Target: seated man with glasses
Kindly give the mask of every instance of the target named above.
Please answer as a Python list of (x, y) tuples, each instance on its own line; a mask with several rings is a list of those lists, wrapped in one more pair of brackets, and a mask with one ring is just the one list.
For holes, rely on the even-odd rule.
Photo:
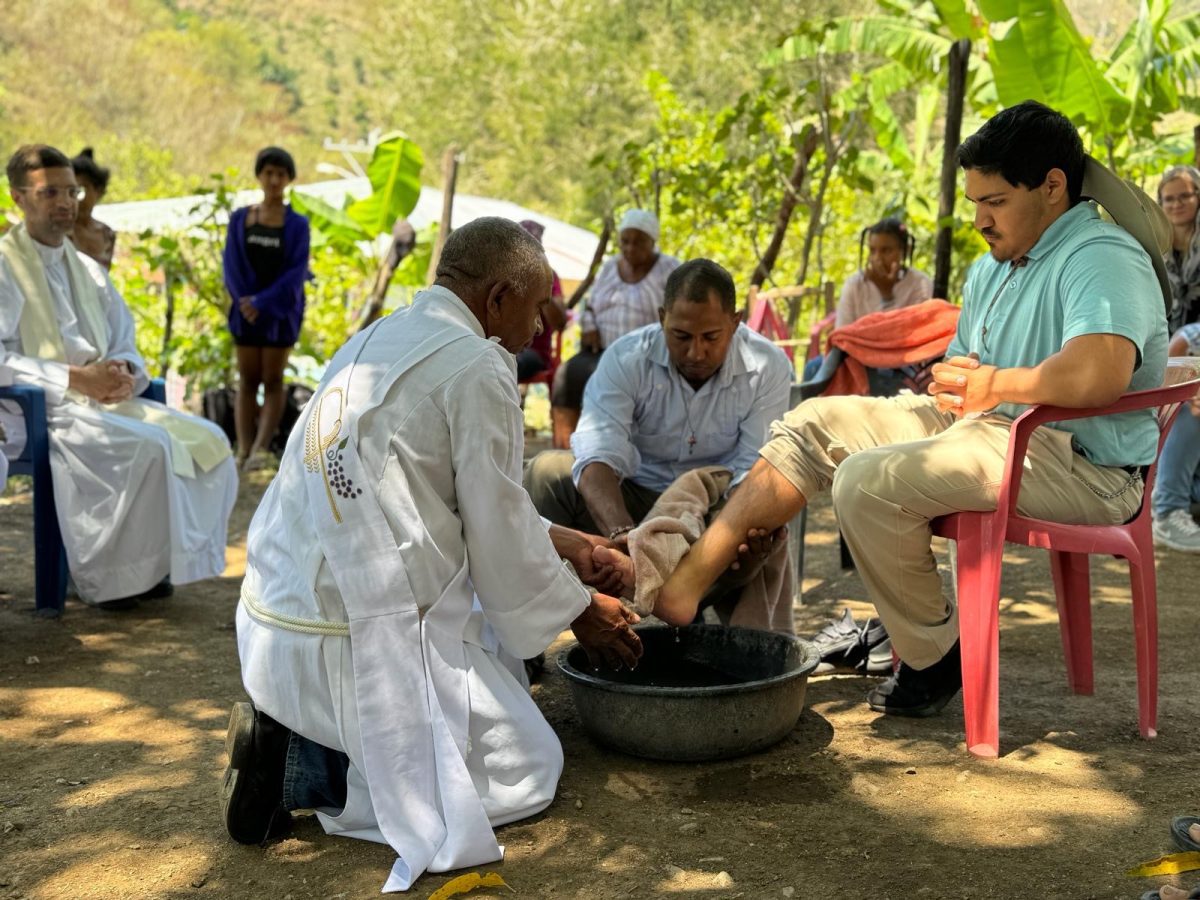
[[(0, 365), (11, 371), (13, 383), (37, 386), (45, 392), (54, 495), (70, 573), (81, 600), (105, 608), (131, 608), (139, 597), (165, 596), (176, 585), (218, 575), (224, 570), (227, 521), (236, 495), (237, 480), (227, 439), (217, 426), (137, 397), (148, 385), (145, 363), (135, 347), (132, 315), (100, 265), (76, 249), (70, 240), (81, 192), (69, 158), (47, 145), (25, 145), (14, 154), (6, 167), (10, 190), (24, 220), (0, 239)], [(21, 453), (26, 426), (15, 403), (0, 403), (0, 424), (9, 436), (2, 450), (11, 457)]]

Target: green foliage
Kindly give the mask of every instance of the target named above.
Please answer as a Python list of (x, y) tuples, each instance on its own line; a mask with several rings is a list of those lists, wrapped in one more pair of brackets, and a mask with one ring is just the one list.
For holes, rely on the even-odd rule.
[(318, 198), (293, 190), (290, 202), (296, 211), (308, 217), (313, 231), (313, 245), (318, 248), (328, 243), (343, 254), (352, 254), (359, 244), (369, 244), (381, 234), (389, 234), (396, 221), (407, 216), (415, 207), (420, 195), (420, 174), (423, 164), (423, 155), (420, 149), (401, 132), (392, 132), (381, 139), (374, 149), (367, 170), (373, 193), (357, 201), (348, 196), (340, 209)]
[[(212, 176), (201, 202), (190, 212), (200, 220), (188, 230), (140, 234), (127, 257), (119, 260), (114, 276), (136, 319), (138, 347), (156, 375), (171, 369), (185, 378), (192, 393), (233, 382), (233, 343), (226, 324), (230, 301), (223, 280), (222, 257), (228, 220), (233, 211), (235, 170)], [(310, 269), (314, 277), (306, 289), (306, 312), (295, 353), (319, 362), (329, 359), (355, 330), (357, 317), (379, 266), (372, 247), (379, 234), (389, 233), (396, 218), (410, 214), (419, 196), (422, 153), (405, 135), (395, 132), (380, 141), (368, 167), (373, 193), (357, 203), (348, 197), (342, 209), (294, 191), (290, 197), (293, 210), (309, 217), (312, 237)], [(419, 236), (418, 249), (399, 267), (393, 280), (401, 289), (423, 286), (434, 234), (428, 229)]]
[(418, 203), (421, 188), (420, 175), (424, 160), (421, 149), (403, 134), (396, 132), (383, 137), (374, 149), (367, 171), (373, 189), (370, 195), (351, 204), (346, 210), (349, 217), (359, 224), (366, 233), (373, 236), (390, 232), (396, 221), (409, 215)]
[(226, 222), (234, 204), (228, 173), (212, 175), (203, 199), (191, 212), (203, 214), (199, 223), (186, 231), (157, 233), (146, 231), (139, 235), (128, 257), (112, 273), (135, 319), (138, 348), (154, 375), (163, 375), (169, 367), (187, 379), (190, 393), (228, 384), (231, 380), (233, 343), (225, 322), (230, 298), (225, 290), (221, 260)]

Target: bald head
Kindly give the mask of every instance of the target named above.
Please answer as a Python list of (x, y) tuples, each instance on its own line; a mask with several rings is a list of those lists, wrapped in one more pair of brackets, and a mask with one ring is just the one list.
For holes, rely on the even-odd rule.
[(518, 293), (524, 293), (533, 284), (544, 278), (549, 270), (549, 265), (540, 243), (516, 222), (498, 217), (485, 217), (473, 221), (453, 232), (444, 246), (437, 268), (437, 282), (452, 281), (456, 288), (483, 290), (496, 283), (507, 283)]

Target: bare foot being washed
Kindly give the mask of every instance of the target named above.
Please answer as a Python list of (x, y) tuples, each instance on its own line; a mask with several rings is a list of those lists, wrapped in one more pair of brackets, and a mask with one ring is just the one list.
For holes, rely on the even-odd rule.
[[(726, 586), (736, 586), (746, 583), (759, 571), (778, 543), (787, 539), (786, 525), (769, 532), (764, 529), (751, 529), (745, 541), (738, 546), (736, 559), (730, 567)], [(593, 560), (597, 566), (607, 566), (620, 573), (622, 583), (621, 596), (625, 599), (632, 599), (635, 592), (635, 574), (633, 560), (627, 553), (615, 547), (597, 546), (593, 551)]]

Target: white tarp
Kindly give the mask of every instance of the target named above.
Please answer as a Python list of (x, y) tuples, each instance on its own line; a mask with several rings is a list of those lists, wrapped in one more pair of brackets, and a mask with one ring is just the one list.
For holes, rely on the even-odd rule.
[[(580, 281), (585, 277), (599, 238), (590, 232), (507, 201), (457, 193), (454, 198), (452, 227), (456, 228), (483, 216), (499, 216), (515, 220), (532, 219), (545, 226), (543, 241), (549, 261), (556, 272), (564, 281)], [(135, 233), (149, 229), (154, 231), (183, 229), (199, 221), (204, 213), (191, 212), (206, 199), (201, 195), (98, 205), (93, 216), (119, 232)], [(295, 185), (294, 189), (340, 208), (346, 195), (359, 198), (370, 194), (370, 182), (364, 177)], [(443, 200), (441, 190), (423, 186), (417, 205), (408, 218), (417, 231), (440, 220)], [(256, 189), (236, 194), (235, 206), (249, 205), (261, 197)]]

